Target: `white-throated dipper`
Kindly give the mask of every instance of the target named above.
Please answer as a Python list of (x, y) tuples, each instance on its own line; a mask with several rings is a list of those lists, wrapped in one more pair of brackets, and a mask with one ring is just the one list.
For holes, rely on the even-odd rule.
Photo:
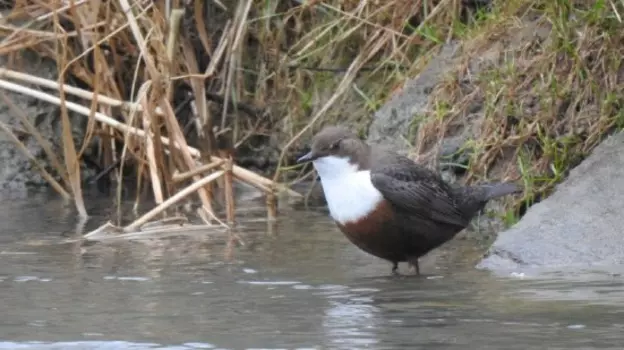
[(392, 263), (392, 272), (396, 275), (399, 262), (407, 262), (419, 274), (418, 259), (451, 239), (468, 225), (472, 219), (491, 199), (522, 191), (520, 187), (511, 183), (498, 183), (460, 187), (452, 186), (444, 181), (438, 174), (397, 153), (368, 145), (347, 129), (339, 126), (328, 126), (312, 137), (310, 152), (299, 158), (298, 163), (311, 161), (319, 176), (331, 216), (341, 230), (351, 242), (364, 251)]

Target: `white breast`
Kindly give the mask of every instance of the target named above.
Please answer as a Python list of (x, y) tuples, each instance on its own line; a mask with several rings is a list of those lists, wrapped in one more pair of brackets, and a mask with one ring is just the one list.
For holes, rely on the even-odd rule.
[(372, 212), (382, 199), (382, 195), (373, 185), (370, 178), (370, 171), (358, 171), (356, 166), (349, 163), (348, 159), (331, 156), (317, 159), (313, 163), (315, 168), (319, 174), (324, 193), (327, 201), (330, 214), (334, 220), (342, 224), (349, 222), (355, 221)]

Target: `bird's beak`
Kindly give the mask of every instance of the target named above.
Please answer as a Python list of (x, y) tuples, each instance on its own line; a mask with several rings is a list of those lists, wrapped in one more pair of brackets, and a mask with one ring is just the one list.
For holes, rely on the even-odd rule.
[(312, 152), (311, 150), (310, 152), (304, 155), (297, 159), (297, 163), (303, 163), (307, 162), (312, 161), (316, 158)]

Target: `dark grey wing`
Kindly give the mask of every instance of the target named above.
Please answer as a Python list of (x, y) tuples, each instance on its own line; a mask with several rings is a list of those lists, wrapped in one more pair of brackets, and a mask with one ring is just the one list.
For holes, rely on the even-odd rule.
[(417, 217), (445, 224), (454, 225), (464, 228), (469, 222), (457, 206), (450, 188), (438, 175), (427, 169), (416, 164), (406, 157), (398, 156), (392, 156), (391, 167), (387, 162), (383, 162), (380, 166), (376, 166), (371, 169), (371, 180), (374, 186), (381, 192), (385, 199), (391, 202), (396, 209)]

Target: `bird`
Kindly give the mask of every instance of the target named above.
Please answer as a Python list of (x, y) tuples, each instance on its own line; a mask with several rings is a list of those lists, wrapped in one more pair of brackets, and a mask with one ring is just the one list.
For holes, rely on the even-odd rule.
[(295, 160), (299, 164), (311, 162), (319, 177), (331, 218), (348, 240), (364, 252), (390, 262), (392, 266), (391, 274), (398, 275), (398, 264), (405, 261), (416, 275), (420, 275), (419, 258), (450, 240), (470, 224), (471, 220), (481, 211), (489, 200), (524, 191), (521, 187), (511, 182), (499, 182), (468, 186), (453, 185), (443, 180), (439, 174), (405, 156), (383, 147), (369, 145), (344, 126), (333, 125), (325, 127), (312, 137), (309, 152)]

